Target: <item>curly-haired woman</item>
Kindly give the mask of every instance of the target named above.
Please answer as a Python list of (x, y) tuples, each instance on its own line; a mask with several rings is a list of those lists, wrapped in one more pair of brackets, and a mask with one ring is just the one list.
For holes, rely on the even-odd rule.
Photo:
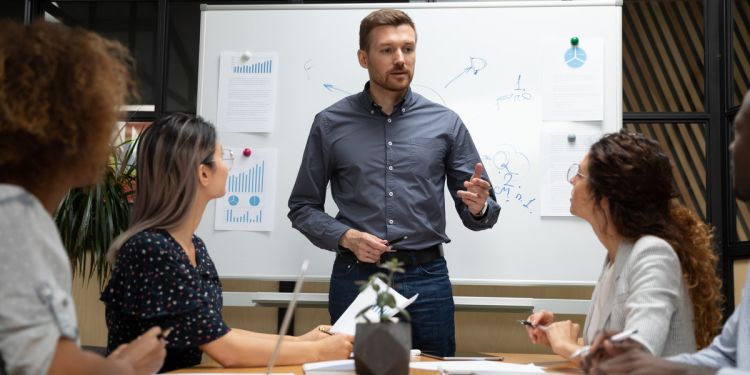
[(10, 21), (0, 21), (0, 302), (0, 374), (152, 374), (161, 367), (165, 356), (164, 341), (158, 338), (161, 328), (154, 327), (140, 337), (120, 347), (106, 358), (81, 350), (78, 345), (76, 314), (71, 293), (72, 278), (69, 260), (51, 215), (69, 189), (93, 184), (100, 178), (107, 161), (110, 140), (115, 132), (118, 109), (132, 89), (127, 50), (119, 44), (108, 41), (90, 32), (40, 20), (26, 27)]
[(582, 341), (578, 337), (579, 326), (568, 321), (555, 322), (552, 312), (539, 311), (527, 318), (534, 326), (527, 329), (532, 342), (547, 344), (556, 353), (568, 358), (582, 346), (581, 342), (591, 343), (598, 330), (618, 331), (638, 329), (632, 338), (654, 355), (667, 356), (690, 351), (708, 345), (721, 325), (720, 282), (715, 270), (717, 259), (712, 247), (711, 229), (675, 199), (678, 195), (672, 175), (670, 158), (660, 150), (658, 143), (639, 134), (622, 132), (607, 135), (595, 143), (580, 164), (575, 164), (569, 169), (568, 178), (573, 187), (571, 198), (571, 213), (587, 221), (608, 253), (600, 277), (593, 292), (592, 303), (584, 325)]

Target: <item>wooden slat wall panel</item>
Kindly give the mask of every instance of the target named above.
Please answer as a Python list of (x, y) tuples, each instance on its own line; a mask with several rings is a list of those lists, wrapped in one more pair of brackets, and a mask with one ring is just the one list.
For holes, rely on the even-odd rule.
[(623, 103), (625, 112), (704, 112), (705, 93), (703, 48), (704, 24), (701, 0), (626, 0), (623, 9)]
[[(733, 3), (733, 12), (732, 47), (733, 52), (732, 69), (732, 89), (731, 96), (732, 106), (736, 106), (740, 105), (744, 95), (750, 87), (750, 1), (746, 0), (735, 0)], [(747, 203), (736, 201), (735, 209), (736, 215), (736, 241), (746, 241), (750, 240), (750, 207)]]
[(733, 78), (732, 102), (734, 106), (739, 105), (745, 92), (748, 90), (750, 79), (750, 1), (746, 0), (735, 0), (733, 10), (733, 36), (732, 40), (733, 58)]
[(626, 123), (624, 127), (629, 131), (638, 132), (658, 141), (662, 148), (672, 159), (674, 164), (673, 173), (680, 196), (680, 201), (690, 209), (697, 213), (704, 221), (706, 217), (706, 180), (705, 125), (701, 123)]

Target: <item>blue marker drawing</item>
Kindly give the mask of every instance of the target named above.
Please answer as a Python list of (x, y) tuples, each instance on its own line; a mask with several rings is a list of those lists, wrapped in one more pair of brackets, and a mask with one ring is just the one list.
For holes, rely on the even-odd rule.
[(441, 95), (435, 90), (425, 85), (412, 84), (413, 87), (420, 87), (428, 90), (432, 92), (440, 101), (442, 105), (447, 106), (447, 103)]
[(521, 83), (522, 75), (518, 73), (516, 84), (516, 88), (509, 94), (498, 97), (496, 99), (497, 110), (500, 111), (500, 104), (507, 101), (511, 101), (515, 102), (532, 100), (533, 94), (526, 91), (526, 89), (521, 87)]
[(238, 196), (234, 195), (230, 195), (228, 198), (228, 202), (231, 206), (235, 206), (239, 203), (239, 199)]
[(487, 63), (485, 59), (477, 57), (470, 57), (470, 65), (466, 68), (458, 75), (449, 81), (444, 87), (447, 88), (450, 84), (463, 75), (471, 72), (475, 75), (478, 75), (479, 71), (483, 70), (487, 65)]
[(303, 67), (306, 73), (307, 79), (308, 80), (310, 80), (310, 70), (313, 68), (312, 59), (308, 59), (304, 64)]
[(326, 89), (330, 92), (337, 91), (341, 92), (347, 95), (351, 95), (352, 94), (348, 92), (339, 88), (332, 84), (326, 83), (323, 84), (323, 85), (325, 89)]
[(494, 186), (493, 189), (498, 200), (503, 199), (507, 202), (515, 201), (520, 204), (531, 214), (533, 213), (531, 205), (536, 199), (526, 197), (521, 190), (522, 186), (519, 183), (523, 181), (523, 176), (529, 173), (530, 169), (530, 162), (527, 156), (521, 152), (517, 151), (513, 145), (502, 145), (492, 156), (486, 155), (482, 156), (483, 161), (493, 167), (496, 172), (500, 175), (502, 182)]
[(587, 59), (587, 55), (585, 51), (581, 47), (573, 46), (566, 51), (564, 57), (566, 64), (570, 67), (576, 69), (582, 67), (585, 63)]

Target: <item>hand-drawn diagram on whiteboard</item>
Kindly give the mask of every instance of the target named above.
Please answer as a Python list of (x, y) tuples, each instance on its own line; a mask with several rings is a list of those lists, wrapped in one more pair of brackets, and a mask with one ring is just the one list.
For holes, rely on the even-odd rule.
[(267, 53), (249, 53), (229, 52), (223, 51), (220, 55), (220, 63), (217, 111), (217, 126), (220, 131), (231, 132), (269, 132), (273, 129), (277, 97), (278, 68), (279, 64), (277, 54), (273, 52)]
[(508, 102), (514, 102), (527, 101), (532, 100), (533, 94), (527, 91), (525, 87), (522, 86), (522, 75), (518, 74), (516, 82), (516, 86), (510, 93), (497, 97), (496, 100), (497, 110), (500, 111), (501, 103)]
[(265, 148), (253, 149), (250, 157), (243, 156), (242, 148), (233, 149), (235, 159), (226, 182), (226, 194), (222, 197), (217, 199), (215, 214), (215, 230), (269, 231), (273, 230), (274, 214), (274, 194), (276, 187), (277, 150), (273, 148)]
[(531, 214), (533, 213), (533, 204), (537, 199), (524, 193), (522, 184), (524, 177), (529, 175), (531, 167), (529, 159), (524, 153), (520, 152), (512, 145), (506, 144), (498, 147), (494, 154), (490, 155), (482, 154), (482, 160), (493, 183), (493, 189), (499, 203), (515, 201), (519, 204)]
[(476, 57), (469, 57), (470, 63), (468, 67), (464, 68), (462, 72), (455, 77), (450, 80), (444, 87), (446, 88), (456, 80), (465, 74), (470, 73), (474, 75), (478, 75), (479, 71), (483, 70), (487, 66), (487, 62), (484, 58)]

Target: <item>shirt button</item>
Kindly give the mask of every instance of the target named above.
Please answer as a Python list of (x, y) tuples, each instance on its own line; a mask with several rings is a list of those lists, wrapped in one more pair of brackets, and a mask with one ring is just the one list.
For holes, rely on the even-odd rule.
[(374, 110), (372, 110), (371, 109), (370, 114), (374, 114)]
[(392, 146), (393, 142), (392, 144), (392, 141), (389, 141), (387, 142), (388, 146)]
[(393, 170), (393, 166), (390, 166), (389, 164), (388, 169), (388, 170), (392, 171)]
[(389, 117), (387, 120), (388, 123), (391, 123), (392, 121), (391, 117), (390, 119)]
[(403, 114), (406, 110), (406, 108), (402, 107), (401, 110)]
[(395, 221), (391, 219), (387, 222), (390, 224), (393, 224), (394, 222)]
[(395, 194), (392, 192), (390, 192), (387, 194), (391, 197)]

